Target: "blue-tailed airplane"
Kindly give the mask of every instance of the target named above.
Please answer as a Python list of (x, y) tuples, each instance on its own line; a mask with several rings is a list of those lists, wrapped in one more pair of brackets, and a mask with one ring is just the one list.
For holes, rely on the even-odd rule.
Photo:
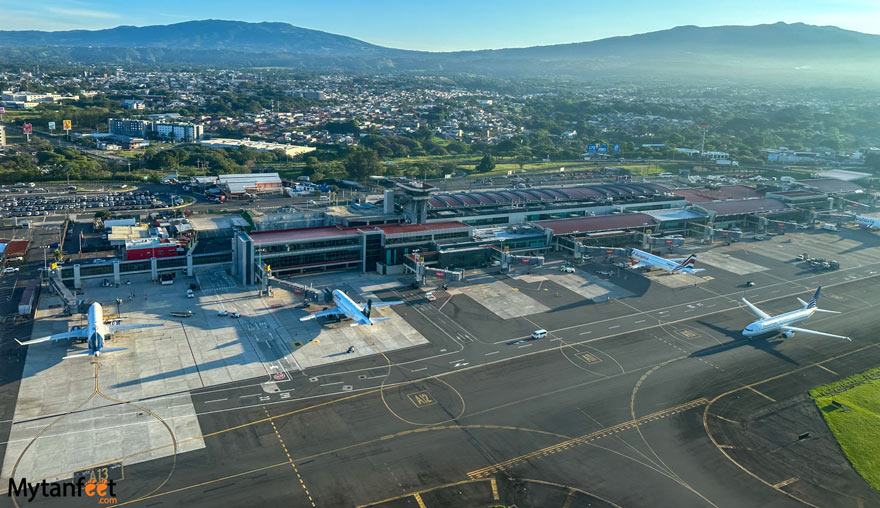
[(102, 305), (96, 302), (89, 307), (88, 314), (88, 326), (71, 330), (67, 332), (52, 335), (24, 342), (16, 340), (21, 346), (27, 346), (51, 340), (55, 341), (65, 339), (86, 339), (89, 350), (65, 356), (64, 359), (92, 356), (99, 356), (103, 354), (125, 350), (127, 348), (105, 347), (105, 340), (117, 332), (131, 330), (154, 327), (165, 326), (164, 324), (117, 324), (111, 323), (106, 325)]
[(816, 312), (833, 313), (837, 314), (841, 312), (820, 309), (816, 306), (820, 295), (821, 286), (819, 286), (810, 301), (806, 302), (799, 298), (797, 300), (804, 306), (799, 309), (775, 316), (771, 316), (758, 308), (747, 300), (743, 294), (742, 300), (746, 305), (759, 319), (746, 326), (742, 332), (743, 336), (752, 337), (772, 333), (780, 333), (785, 338), (790, 338), (797, 332), (842, 339), (852, 340), (848, 337), (791, 326), (796, 323), (808, 319)]
[(667, 259), (636, 249), (632, 249), (631, 257), (639, 262), (632, 266), (636, 268), (649, 266), (666, 270), (669, 273), (682, 273), (693, 274), (705, 270), (693, 268), (696, 261), (696, 255), (692, 254), (686, 258), (675, 258)]
[(370, 316), (372, 309), (402, 304), (402, 301), (390, 301), (373, 303), (371, 299), (367, 301), (366, 305), (362, 309), (347, 295), (342, 291), (337, 289), (332, 292), (333, 300), (337, 306), (300, 318), (300, 321), (312, 320), (319, 317), (330, 316), (344, 316), (354, 321), (349, 326), (373, 325), (377, 322), (389, 320), (387, 317), (371, 318)]

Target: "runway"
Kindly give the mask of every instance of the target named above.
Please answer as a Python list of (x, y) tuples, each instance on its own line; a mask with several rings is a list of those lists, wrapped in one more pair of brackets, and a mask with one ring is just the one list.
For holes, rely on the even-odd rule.
[[(119, 504), (146, 506), (246, 506), (282, 503), (295, 506), (484, 506), (494, 503), (522, 506), (719, 507), (768, 506), (879, 506), (880, 498), (849, 466), (806, 393), (810, 388), (880, 364), (880, 340), (869, 331), (880, 325), (874, 309), (880, 302), (876, 286), (880, 267), (868, 263), (829, 273), (805, 272), (785, 261), (729, 250), (726, 254), (769, 269), (748, 274), (759, 283), (746, 291), (741, 275), (712, 268), (712, 280), (690, 287), (670, 288), (634, 274), (610, 278), (612, 283), (634, 296), (593, 303), (554, 281), (497, 275), (495, 285), (503, 284), (547, 310), (533, 314), (498, 317), (463, 289), (451, 298), (438, 291), (436, 302), (427, 302), (417, 290), (376, 291), (380, 297), (407, 301), (394, 310), (431, 342), (427, 345), (304, 370), (267, 393), (256, 379), (190, 391), (206, 448), (127, 466), (119, 490)], [(854, 337), (852, 342), (799, 334), (789, 340), (744, 339), (739, 330), (753, 318), (737, 301), (744, 289), (750, 300), (772, 314), (790, 310), (820, 283), (824, 284), (822, 306), (843, 314), (815, 316), (803, 325)], [(550, 331), (546, 340), (530, 341), (527, 334), (538, 327)]]

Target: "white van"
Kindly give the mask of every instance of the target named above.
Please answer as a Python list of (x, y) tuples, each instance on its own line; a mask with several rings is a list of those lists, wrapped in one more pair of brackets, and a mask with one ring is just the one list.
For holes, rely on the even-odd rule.
[(534, 339), (542, 339), (546, 337), (548, 333), (545, 329), (540, 329), (535, 331), (531, 334), (531, 338)]

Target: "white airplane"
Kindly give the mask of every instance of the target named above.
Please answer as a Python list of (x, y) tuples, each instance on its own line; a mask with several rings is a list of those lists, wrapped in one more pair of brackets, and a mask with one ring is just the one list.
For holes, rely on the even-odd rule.
[(401, 304), (404, 301), (393, 301), (373, 303), (371, 299), (367, 301), (366, 305), (362, 309), (347, 295), (342, 291), (337, 289), (332, 292), (334, 302), (337, 306), (300, 318), (300, 321), (306, 321), (315, 319), (319, 317), (335, 315), (336, 316), (344, 316), (355, 321), (350, 326), (372, 325), (378, 322), (390, 319), (386, 317), (372, 318), (370, 316), (372, 308), (378, 308)]
[(165, 326), (165, 324), (112, 324), (105, 324), (102, 305), (96, 302), (89, 307), (88, 314), (88, 326), (71, 330), (66, 332), (23, 342), (16, 340), (21, 346), (27, 346), (51, 340), (55, 341), (64, 339), (85, 338), (88, 344), (88, 350), (81, 353), (77, 353), (65, 356), (64, 359), (92, 356), (99, 356), (107, 353), (121, 351), (128, 348), (104, 347), (105, 339), (117, 332), (131, 330), (154, 327)]
[(633, 265), (634, 268), (649, 266), (666, 270), (669, 273), (680, 273), (694, 274), (705, 270), (693, 268), (696, 260), (696, 255), (692, 254), (686, 258), (675, 258), (667, 259), (636, 249), (632, 249), (631, 257), (639, 262)]
[(849, 337), (822, 332), (796, 327), (791, 325), (809, 318), (816, 312), (835, 313), (840, 312), (821, 309), (817, 308), (817, 303), (821, 289), (820, 285), (809, 302), (804, 302), (801, 298), (797, 300), (804, 306), (799, 309), (775, 316), (771, 316), (758, 308), (747, 300), (743, 294), (742, 300), (747, 306), (759, 319), (746, 326), (742, 332), (744, 336), (750, 337), (775, 332), (780, 332), (784, 338), (790, 338), (797, 332), (843, 339), (851, 341)]
[(870, 229), (880, 229), (880, 219), (865, 216), (857, 215), (855, 217), (857, 220), (860, 227)]

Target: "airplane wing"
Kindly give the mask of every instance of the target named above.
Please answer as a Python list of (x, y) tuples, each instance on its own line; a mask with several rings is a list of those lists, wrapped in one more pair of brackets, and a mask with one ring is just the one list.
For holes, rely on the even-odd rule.
[(116, 332), (132, 330), (155, 327), (163, 327), (167, 326), (163, 323), (159, 324), (112, 324), (108, 326), (109, 330), (111, 334)]
[(404, 302), (399, 300), (397, 301), (381, 301), (372, 303), (371, 306), (373, 308), (377, 308), (390, 307), (388, 306), (403, 304)]
[(14, 339), (22, 346), (26, 346), (39, 343), (46, 342), (50, 340), (55, 341), (64, 339), (79, 338), (83, 338), (87, 336), (88, 332), (88, 328), (82, 328), (74, 330), (66, 332), (52, 335), (24, 342)]
[(684, 268), (680, 270), (680, 271), (684, 273), (691, 274), (695, 274), (699, 272), (705, 271), (705, 269), (699, 268)]
[(762, 319), (766, 319), (771, 317), (771, 316), (758, 308), (751, 303), (743, 296), (742, 300), (751, 311), (757, 316)]
[(646, 263), (642, 262), (638, 262), (638, 263), (631, 265), (631, 268), (640, 268), (648, 266), (650, 266)]
[(795, 332), (807, 334), (811, 334), (816, 335), (842, 339), (850, 341), (853, 340), (849, 337), (822, 332), (802, 328), (787, 326), (782, 328), (783, 331)]
[(334, 315), (344, 315), (344, 312), (337, 307), (332, 307), (316, 313), (305, 316), (300, 318), (300, 321), (304, 321), (313, 320), (319, 317)]

